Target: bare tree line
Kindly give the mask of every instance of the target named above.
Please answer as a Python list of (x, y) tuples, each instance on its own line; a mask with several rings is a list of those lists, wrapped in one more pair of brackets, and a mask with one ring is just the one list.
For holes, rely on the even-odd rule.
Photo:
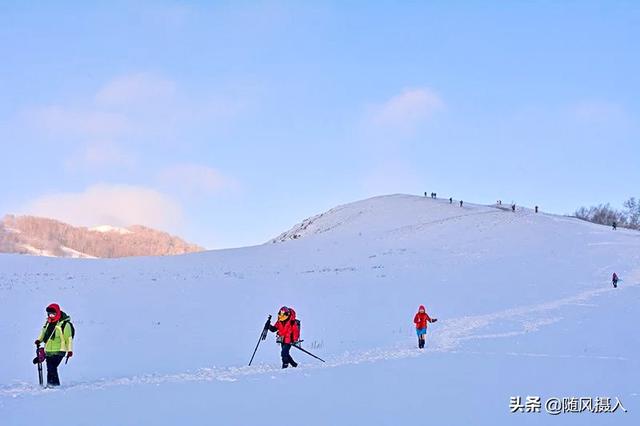
[(167, 233), (137, 225), (126, 228), (132, 233), (104, 232), (97, 232), (84, 227), (77, 227), (51, 219), (28, 216), (19, 216), (7, 215), (0, 223), (0, 252), (27, 253), (31, 251), (24, 246), (29, 246), (56, 256), (63, 256), (68, 255), (62, 248), (66, 247), (84, 254), (96, 257), (105, 258), (136, 256), (150, 256), (182, 254), (204, 250), (200, 247), (186, 242)]
[(573, 214), (579, 218), (591, 222), (610, 226), (614, 225), (631, 229), (640, 230), (640, 200), (632, 197), (623, 203), (623, 207), (620, 211), (611, 207), (609, 203), (590, 207), (581, 207)]

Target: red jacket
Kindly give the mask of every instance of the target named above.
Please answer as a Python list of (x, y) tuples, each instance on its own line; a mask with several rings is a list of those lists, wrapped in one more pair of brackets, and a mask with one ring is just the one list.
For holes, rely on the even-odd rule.
[(414, 320), (415, 325), (416, 323), (416, 329), (420, 329), (427, 328), (427, 324), (432, 321), (432, 320), (426, 312), (425, 308), (421, 305), (418, 310), (425, 310), (425, 312), (423, 313), (419, 312), (415, 315)]
[(270, 328), (271, 331), (276, 331), (282, 342), (286, 344), (291, 344), (297, 342), (300, 338), (300, 329), (296, 320), (296, 315), (294, 310), (290, 308), (290, 316), (285, 322), (278, 321), (272, 326)]

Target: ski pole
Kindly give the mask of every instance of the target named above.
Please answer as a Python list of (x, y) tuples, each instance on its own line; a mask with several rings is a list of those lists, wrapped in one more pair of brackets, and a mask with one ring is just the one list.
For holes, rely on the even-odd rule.
[(319, 360), (324, 363), (326, 361), (319, 357), (313, 354), (299, 346), (292, 344), (292, 346), (305, 353)]
[(41, 355), (40, 344), (38, 344), (36, 350), (36, 357), (38, 368), (37, 366), (38, 370), (39, 386), (43, 386), (43, 371), (41, 359)]
[(262, 331), (255, 348), (253, 352), (252, 356), (248, 365), (251, 366), (252, 362), (254, 358), (260, 343), (262, 341), (266, 339), (272, 316), (270, 315), (269, 315), (267, 320)]

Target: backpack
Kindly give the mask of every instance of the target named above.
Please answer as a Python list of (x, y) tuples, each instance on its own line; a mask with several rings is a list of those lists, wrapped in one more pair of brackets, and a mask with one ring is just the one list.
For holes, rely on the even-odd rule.
[[(288, 321), (298, 329), (298, 340), (300, 340), (301, 323), (299, 319), (297, 319), (296, 312), (293, 308), (289, 308), (290, 312), (290, 316), (296, 317), (294, 320), (289, 319)], [(293, 330), (292, 329), (292, 334), (290, 337), (292, 342), (295, 341), (293, 334)]]
[[(296, 316), (296, 318), (293, 322), (297, 328), (298, 330), (298, 337), (300, 341), (301, 331), (301, 323), (299, 319), (298, 319), (294, 310), (292, 309), (294, 308), (290, 308), (290, 310), (293, 316)], [(290, 340), (294, 341), (293, 336), (290, 336), (293, 338)]]
[(71, 328), (71, 337), (74, 338), (75, 338), (75, 328), (73, 324), (69, 321), (66, 321), (62, 324), (61, 329), (62, 327), (62, 331), (64, 334), (65, 326), (68, 324)]
[[(50, 323), (46, 322), (45, 325), (46, 330), (44, 335), (43, 342), (45, 344), (51, 339), (55, 338), (55, 334), (56, 332), (55, 328), (55, 324)], [(62, 332), (64, 336), (65, 328), (67, 324), (71, 327), (71, 337), (75, 339), (75, 328), (72, 323), (68, 320), (62, 322), (61, 327)]]
[[(300, 320), (296, 319), (292, 321), (294, 323), (298, 330), (298, 341), (301, 341), (300, 337), (301, 335), (301, 325)], [(290, 337), (292, 342), (296, 342), (295, 341), (293, 333), (293, 329)]]

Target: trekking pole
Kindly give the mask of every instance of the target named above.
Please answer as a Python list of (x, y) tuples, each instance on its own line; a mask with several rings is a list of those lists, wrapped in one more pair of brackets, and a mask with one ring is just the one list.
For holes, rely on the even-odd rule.
[(43, 372), (41, 356), (41, 349), (40, 344), (38, 344), (36, 350), (36, 358), (38, 371), (39, 385), (43, 387)]
[(252, 356), (248, 365), (251, 366), (253, 360), (259, 346), (260, 342), (266, 339), (272, 316), (270, 315), (269, 315), (267, 320), (262, 331), (255, 348), (253, 352)]
[(298, 345), (292, 344), (292, 346), (305, 353), (319, 360), (324, 363), (326, 361), (319, 357), (313, 354), (299, 346)]

